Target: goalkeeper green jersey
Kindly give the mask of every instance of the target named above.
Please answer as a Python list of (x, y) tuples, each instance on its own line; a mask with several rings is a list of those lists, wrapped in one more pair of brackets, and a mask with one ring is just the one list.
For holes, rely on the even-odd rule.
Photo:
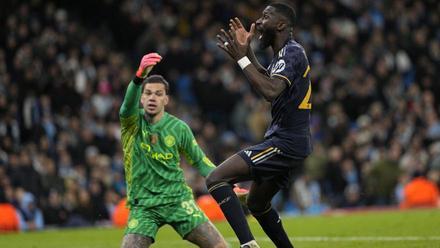
[(199, 171), (203, 177), (210, 173), (215, 167), (199, 147), (188, 125), (174, 116), (165, 112), (161, 119), (152, 125), (144, 117), (145, 110), (139, 108), (142, 86), (131, 81), (129, 85), (120, 110), (121, 135), (124, 157), (125, 176), (127, 185), (128, 206), (136, 205), (150, 207), (181, 201), (187, 199), (192, 199), (192, 191), (185, 182), (183, 171), (180, 165), (180, 154), (185, 155), (187, 161)]

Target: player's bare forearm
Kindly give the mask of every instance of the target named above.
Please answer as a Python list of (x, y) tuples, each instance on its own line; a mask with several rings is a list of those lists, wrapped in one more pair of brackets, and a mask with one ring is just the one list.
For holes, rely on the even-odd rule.
[(247, 56), (249, 53), (253, 53), (250, 47), (250, 41), (255, 31), (255, 24), (252, 24), (249, 34), (236, 23), (230, 25), (231, 29), (227, 32), (223, 29), (219, 30), (222, 31), (217, 36), (218, 41), (217, 46), (223, 50), (233, 59), (238, 62), (238, 63), (243, 70), (246, 76), (254, 89), (258, 92), (268, 101), (272, 101), (286, 88), (286, 84), (282, 79), (276, 78), (270, 78), (266, 76), (265, 71), (259, 63), (254, 54), (251, 59), (256, 63), (254, 65)]
[(248, 57), (251, 62), (256, 68), (259, 72), (264, 74), (266, 73), (266, 69), (260, 64), (256, 56), (251, 47), (249, 47), (247, 54)]
[(121, 247), (122, 248), (145, 248), (149, 247), (152, 243), (152, 242), (151, 238), (136, 234), (126, 234), (123, 239), (123, 241)]
[(185, 238), (185, 239), (197, 245), (202, 248), (226, 248), (228, 247), (226, 242), (219, 232), (211, 222), (206, 222), (193, 229)]
[(270, 78), (264, 74), (258, 71), (255, 65), (251, 64), (246, 67), (243, 71), (248, 80), (253, 88), (267, 100), (267, 101), (272, 102), (286, 87), (286, 83), (282, 79), (274, 78)]

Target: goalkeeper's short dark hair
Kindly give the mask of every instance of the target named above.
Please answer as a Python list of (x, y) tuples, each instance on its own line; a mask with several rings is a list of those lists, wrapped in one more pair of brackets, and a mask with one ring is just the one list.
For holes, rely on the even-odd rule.
[(274, 8), (275, 8), (276, 12), (280, 14), (285, 17), (288, 21), (290, 23), (288, 23), (291, 28), (293, 28), (296, 23), (296, 13), (294, 8), (290, 4), (283, 1), (278, 1), (276, 2), (271, 3), (268, 5)]
[(149, 76), (144, 80), (142, 88), (142, 92), (143, 92), (145, 85), (149, 83), (160, 83), (164, 85), (165, 86), (165, 90), (167, 95), (169, 94), (169, 84), (168, 82), (163, 76), (159, 75), (153, 75)]

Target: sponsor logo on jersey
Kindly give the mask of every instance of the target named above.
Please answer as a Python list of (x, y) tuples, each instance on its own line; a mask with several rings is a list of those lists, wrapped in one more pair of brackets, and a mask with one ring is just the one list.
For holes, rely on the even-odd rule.
[(276, 64), (272, 67), (271, 71), (271, 75), (274, 74), (282, 72), (285, 68), (286, 64), (284, 60), (282, 59), (280, 59), (280, 60), (276, 62)]
[(141, 142), (140, 147), (144, 150), (146, 151), (146, 155), (156, 160), (162, 161), (167, 160), (173, 159), (174, 155), (173, 154), (168, 152), (164, 153), (153, 151), (151, 149), (151, 145)]
[(150, 154), (151, 158), (152, 158), (156, 160), (169, 160), (173, 158), (173, 154), (171, 153), (165, 153), (153, 152)]
[(140, 146), (142, 146), (140, 147), (148, 152), (152, 151), (151, 150), (151, 146), (150, 145), (143, 142), (141, 142)]
[(145, 138), (149, 136), (149, 132), (146, 130), (142, 130), (143, 139), (144, 138)]
[(175, 136), (169, 135), (168, 134), (165, 138), (165, 142), (166, 146), (171, 147), (175, 145), (176, 141), (174, 137)]

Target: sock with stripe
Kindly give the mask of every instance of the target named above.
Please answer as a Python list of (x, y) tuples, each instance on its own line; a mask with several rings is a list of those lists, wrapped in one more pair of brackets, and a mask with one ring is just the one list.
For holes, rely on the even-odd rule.
[(282, 225), (281, 220), (277, 212), (272, 208), (267, 211), (259, 214), (254, 212), (253, 215), (257, 220), (265, 232), (276, 246), (276, 247), (281, 248), (294, 248), (290, 241)]
[(239, 200), (233, 190), (232, 186), (227, 183), (221, 183), (211, 187), (209, 190), (210, 193), (217, 202), (222, 210), (227, 220), (234, 231), (240, 242), (240, 244), (245, 244), (254, 239), (248, 224), (243, 210)]

